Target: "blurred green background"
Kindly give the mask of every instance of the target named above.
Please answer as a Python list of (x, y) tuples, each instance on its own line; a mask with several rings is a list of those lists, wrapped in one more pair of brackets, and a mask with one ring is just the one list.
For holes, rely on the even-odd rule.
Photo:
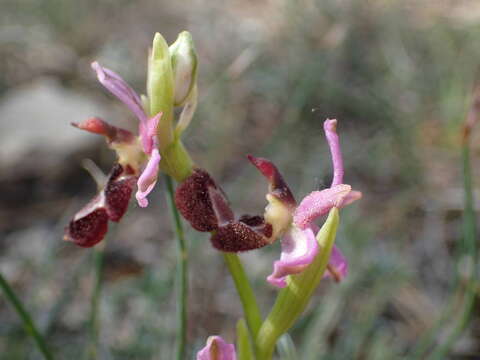
[[(171, 44), (182, 29), (192, 32), (200, 62), (199, 80), (200, 104), (184, 141), (198, 165), (209, 170), (223, 186), (238, 212), (262, 213), (267, 185), (245, 158), (246, 153), (271, 158), (281, 170), (298, 198), (329, 184), (331, 166), (321, 124), (326, 117), (337, 118), (346, 164), (346, 182), (364, 193), (363, 200), (343, 211), (338, 242), (350, 260), (350, 275), (340, 284), (324, 281), (302, 320), (290, 331), (300, 359), (359, 360), (422, 359), (447, 340), (465, 308), (464, 285), (475, 265), (457, 255), (461, 247), (463, 202), (460, 133), (480, 64), (480, 2), (473, 0), (402, 0), (209, 1), (45, 0), (2, 0), (0, 19), (0, 269), (30, 309), (61, 359), (80, 359), (88, 341), (88, 322), (93, 279), (92, 252), (62, 241), (63, 229), (73, 214), (96, 192), (95, 184), (82, 167), (83, 159), (91, 159), (107, 172), (114, 158), (102, 139), (71, 128), (68, 123), (97, 115), (122, 126), (135, 127), (131, 113), (98, 84), (88, 64), (94, 59), (123, 75), (138, 92), (144, 90), (147, 52), (154, 32), (161, 32)], [(101, 302), (100, 359), (172, 359), (175, 330), (175, 246), (163, 185), (159, 183), (146, 210), (134, 204), (118, 226), (111, 227), (106, 248), (105, 274)], [(221, 256), (209, 246), (208, 236), (188, 230), (190, 260), (189, 359), (212, 333), (233, 341), (236, 320), (243, 314)], [(0, 360), (41, 358), (5, 298), (0, 295)], [(264, 281), (280, 251), (279, 244), (242, 255), (265, 315), (277, 292)], [(480, 359), (480, 312), (476, 306), (467, 316), (470, 325), (443, 359)], [(480, 176), (480, 130), (472, 138), (473, 180)]]

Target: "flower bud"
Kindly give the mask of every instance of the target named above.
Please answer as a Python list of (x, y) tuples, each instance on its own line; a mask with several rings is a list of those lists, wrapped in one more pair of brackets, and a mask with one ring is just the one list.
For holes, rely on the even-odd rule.
[(174, 78), (174, 106), (182, 106), (190, 95), (196, 83), (197, 63), (197, 56), (194, 47), (192, 38), (190, 33), (184, 30), (178, 37), (176, 41), (169, 47), (169, 51), (171, 59)]
[(153, 42), (148, 64), (147, 87), (147, 94), (150, 106), (148, 115), (153, 116), (162, 113), (162, 116), (159, 122), (157, 132), (160, 149), (162, 150), (173, 142), (173, 130), (172, 126), (173, 114), (174, 83), (171, 58), (168, 46), (161, 34), (156, 33)]

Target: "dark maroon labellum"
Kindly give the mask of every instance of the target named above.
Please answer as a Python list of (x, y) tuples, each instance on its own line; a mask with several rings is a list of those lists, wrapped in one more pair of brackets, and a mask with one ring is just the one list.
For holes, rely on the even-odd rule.
[(218, 229), (218, 222), (212, 204), (209, 193), (209, 188), (218, 189), (215, 182), (205, 170), (197, 168), (184, 182), (177, 187), (175, 195), (175, 202), (178, 209), (182, 215), (191, 225), (195, 230), (203, 232), (210, 232)]
[(270, 238), (271, 237), (273, 233), (273, 229), (271, 224), (267, 223), (265, 223), (264, 217), (258, 215), (254, 216), (248, 215), (244, 215), (240, 217), (239, 221), (244, 223), (251, 227), (252, 229), (268, 238)]
[(83, 208), (76, 214), (65, 231), (64, 239), (73, 242), (82, 247), (92, 247), (102, 240), (106, 234), (108, 229), (108, 220), (118, 222), (126, 211), (136, 179), (135, 176), (128, 174), (121, 165), (115, 164), (111, 172), (107, 182), (103, 190), (96, 196)]
[(244, 223), (239, 221), (238, 222), (234, 221), (227, 224), (221, 227), (212, 235), (211, 240), (212, 245), (217, 249), (224, 252), (241, 252), (260, 248), (269, 244), (267, 237), (256, 231), (251, 227)]
[(106, 234), (108, 229), (108, 216), (104, 208), (99, 208), (78, 219), (72, 221), (66, 231), (64, 239), (75, 242), (78, 246), (85, 247), (92, 247), (102, 240)]
[(110, 177), (106, 185), (104, 190), (106, 202), (106, 210), (110, 220), (116, 222), (118, 222), (127, 210), (130, 198), (136, 181), (136, 177), (131, 175), (125, 175), (125, 172), (121, 165), (116, 164), (112, 170)]

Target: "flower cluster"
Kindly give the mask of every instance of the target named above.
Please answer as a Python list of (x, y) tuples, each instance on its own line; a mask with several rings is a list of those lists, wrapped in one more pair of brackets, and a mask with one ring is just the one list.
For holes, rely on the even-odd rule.
[[(103, 239), (107, 231), (109, 221), (119, 222), (127, 209), (131, 195), (136, 184), (136, 199), (140, 207), (148, 207), (148, 197), (157, 181), (161, 157), (159, 140), (160, 122), (166, 120), (162, 111), (155, 112), (153, 116), (149, 116), (148, 98), (138, 94), (115, 72), (94, 61), (91, 65), (96, 74), (99, 82), (112, 94), (125, 104), (138, 120), (138, 135), (110, 124), (96, 117), (72, 125), (80, 129), (104, 136), (110, 148), (116, 152), (118, 158), (105, 184), (99, 184), (100, 191), (90, 202), (75, 215), (66, 229), (64, 238), (83, 247), (91, 247)], [(195, 108), (196, 100), (196, 56), (192, 49), (192, 43), (190, 33), (182, 32), (176, 42), (168, 48), (159, 33), (154, 40), (154, 48), (150, 57), (150, 62), (155, 62), (157, 58), (168, 59), (168, 70), (162, 74), (165, 79), (172, 76), (175, 87), (170, 104), (164, 108), (184, 105), (184, 111), (177, 127), (179, 134), (187, 127)], [(171, 129), (165, 129), (166, 134)], [(165, 148), (170, 144), (163, 144)]]

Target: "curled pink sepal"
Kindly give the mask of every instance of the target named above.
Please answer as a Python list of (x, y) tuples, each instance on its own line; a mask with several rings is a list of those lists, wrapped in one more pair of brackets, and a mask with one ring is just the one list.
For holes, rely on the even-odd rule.
[(96, 61), (91, 64), (92, 69), (96, 72), (99, 82), (122, 102), (134, 113), (141, 123), (147, 123), (147, 117), (144, 110), (139, 96), (118, 74), (107, 68), (103, 67)]
[(197, 360), (236, 360), (235, 345), (226, 343), (220, 336), (210, 336), (207, 341), (206, 346), (200, 350), (197, 354)]
[(267, 277), (267, 281), (276, 286), (282, 288), (286, 286), (286, 277), (289, 275), (300, 273), (313, 261), (319, 250), (319, 247), (313, 231), (310, 227), (302, 230), (294, 226), (292, 226), (282, 240), (282, 250), (280, 260), (275, 261), (273, 273)]
[(137, 182), (137, 187), (136, 198), (138, 203), (140, 207), (148, 207), (148, 199), (146, 198), (153, 189), (157, 181), (159, 167), (159, 163), (161, 158), (158, 149), (154, 148), (151, 154), (151, 156), (145, 168), (139, 178)]
[(351, 192), (351, 188), (349, 185), (341, 184), (321, 191), (314, 191), (305, 197), (295, 211), (293, 217), (295, 225), (302, 229), (307, 228), (315, 219), (328, 213), (332, 207), (336, 206), (339, 207), (344, 206), (356, 200), (355, 197), (348, 199), (352, 201), (347, 203), (343, 201)]

